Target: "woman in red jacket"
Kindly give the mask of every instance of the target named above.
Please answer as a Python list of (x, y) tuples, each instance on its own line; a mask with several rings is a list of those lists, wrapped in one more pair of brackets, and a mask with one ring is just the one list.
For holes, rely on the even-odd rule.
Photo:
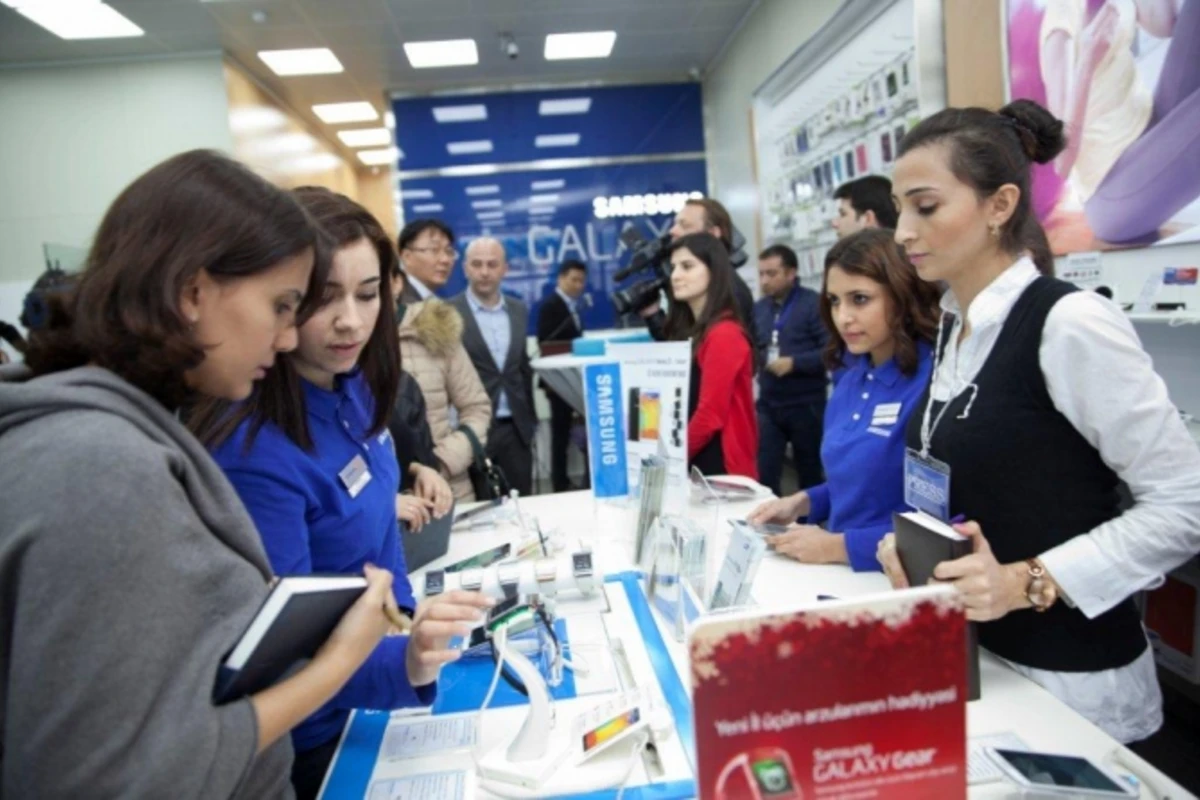
[(703, 474), (735, 474), (757, 479), (757, 427), (752, 388), (754, 360), (750, 336), (738, 314), (733, 291), (734, 270), (725, 247), (719, 239), (705, 232), (683, 236), (671, 244), (671, 301), (665, 327), (669, 340), (693, 340), (694, 354), (689, 402), (688, 445), (689, 466), (696, 466)]

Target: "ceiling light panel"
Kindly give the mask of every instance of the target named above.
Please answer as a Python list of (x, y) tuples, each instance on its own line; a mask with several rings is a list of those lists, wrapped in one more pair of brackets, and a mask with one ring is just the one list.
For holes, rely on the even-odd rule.
[(500, 193), (500, 186), (495, 184), (490, 185), (478, 185), (466, 187), (465, 191), (468, 196), (480, 196)]
[(467, 104), (469, 105), (439, 106), (432, 109), (433, 116), (438, 123), (455, 123), (462, 122), (483, 121), (487, 119), (487, 110), (485, 104)]
[(565, 179), (552, 179), (550, 180), (540, 180), (531, 182), (531, 188), (533, 192), (544, 191), (559, 190), (565, 187)]
[(566, 147), (577, 146), (580, 142), (580, 133), (567, 133), (565, 134), (545, 134), (536, 136), (535, 141), (535, 146), (539, 148)]
[(473, 209), (488, 209), (503, 208), (503, 200), (499, 199), (488, 199), (486, 200), (480, 200), (472, 201), (471, 205)]
[(434, 195), (433, 191), (429, 189), (415, 189), (402, 190), (401, 194), (404, 200), (421, 200), (432, 199)]
[(259, 51), (257, 55), (274, 73), (282, 77), (305, 75), (342, 73), (345, 68), (329, 48), (310, 48), (308, 49), (298, 49)]
[(394, 164), (399, 157), (400, 153), (397, 148), (392, 147), (372, 150), (362, 150), (357, 153), (359, 159), (363, 164), (371, 166), (377, 166)]
[(493, 144), (491, 140), (472, 140), (470, 141), (448, 142), (446, 145), (447, 150), (450, 155), (465, 155), (487, 153), (493, 152)]
[(483, 212), (480, 212), (476, 215), (479, 220), (500, 220), (504, 219), (505, 215), (503, 211), (487, 211)]
[(145, 35), (144, 30), (112, 7), (95, 0), (4, 0), (5, 4), (11, 7), (23, 16), (62, 39), (72, 40), (137, 37)]
[(601, 58), (610, 57), (617, 35), (615, 31), (588, 32), (546, 35), (544, 51), (544, 59), (549, 60), (559, 60)]
[(373, 128), (338, 131), (336, 136), (348, 147), (356, 148), (363, 147), (375, 147), (388, 145), (392, 143), (392, 135), (388, 128)]
[(403, 47), (411, 66), (416, 69), (473, 65), (478, 63), (478, 51), (474, 39), (451, 40), (416, 42), (404, 42)]
[(590, 97), (548, 99), (539, 101), (539, 116), (549, 116), (584, 114), (589, 112), (592, 101)]
[(415, 213), (435, 213), (443, 211), (444, 209), (443, 205), (439, 203), (432, 203), (428, 204), (418, 204), (413, 206), (412, 209)]
[(335, 103), (312, 105), (312, 111), (317, 117), (327, 124), (374, 121), (379, 118), (379, 114), (371, 103), (363, 101)]

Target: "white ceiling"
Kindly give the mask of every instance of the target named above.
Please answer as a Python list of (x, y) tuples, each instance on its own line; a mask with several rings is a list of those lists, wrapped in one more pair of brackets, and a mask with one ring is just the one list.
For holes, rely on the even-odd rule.
[[(477, 87), (602, 81), (607, 83), (688, 80), (690, 70), (704, 70), (757, 0), (208, 0), (106, 0), (147, 32), (145, 37), (102, 40), (64, 41), (0, 4), (0, 67), (25, 64), (145, 57), (224, 50), (332, 140), (334, 126), (325, 126), (311, 115), (311, 104), (368, 99), (383, 112), (389, 92), (422, 93)], [(278, 78), (255, 55), (262, 49), (330, 47), (346, 68), (342, 74)], [(475, 38), (481, 61), (475, 66), (417, 70), (410, 67), (401, 46), (406, 41)], [(541, 56), (546, 33), (613, 30), (619, 33), (611, 58), (549, 62)], [(510, 33), (520, 48), (520, 56), (512, 61), (501, 52), (501, 34)], [(259, 11), (266, 16), (261, 23), (254, 20)]]

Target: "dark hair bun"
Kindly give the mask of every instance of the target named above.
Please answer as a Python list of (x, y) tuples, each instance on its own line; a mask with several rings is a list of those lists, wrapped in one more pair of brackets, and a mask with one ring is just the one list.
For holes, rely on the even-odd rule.
[(1066, 143), (1063, 122), (1033, 100), (1018, 99), (1000, 109), (998, 113), (1010, 123), (1020, 139), (1024, 151), (1031, 161), (1043, 164), (1052, 160), (1065, 149)]

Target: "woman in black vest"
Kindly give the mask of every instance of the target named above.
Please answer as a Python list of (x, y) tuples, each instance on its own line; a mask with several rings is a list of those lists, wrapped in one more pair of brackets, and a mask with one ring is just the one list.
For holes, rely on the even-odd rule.
[[(1065, 148), (1062, 123), (1037, 104), (1020, 99), (997, 112), (977, 108), (947, 109), (923, 121), (902, 140), (893, 186), (901, 211), (896, 235), (922, 279), (948, 285), (931, 390), (909, 422), (910, 458), (923, 454), (949, 473), (949, 514), (971, 520), (958, 529), (974, 539), (974, 554), (938, 566), (934, 577), (954, 583), (966, 597), (969, 618), (980, 622), (980, 643), (1122, 742), (1149, 737), (1161, 724), (1161, 699), (1153, 658), (1131, 597), (1200, 550), (1200, 455), (1126, 316), (1110, 301), (1045, 275), (1053, 270), (1044, 236), (1030, 206), (1030, 163), (1048, 163)], [(895, 586), (907, 585), (890, 535), (881, 542), (879, 557)], [(1120, 512), (1116, 488), (1123, 480), (1133, 492), (1133, 507)]]

